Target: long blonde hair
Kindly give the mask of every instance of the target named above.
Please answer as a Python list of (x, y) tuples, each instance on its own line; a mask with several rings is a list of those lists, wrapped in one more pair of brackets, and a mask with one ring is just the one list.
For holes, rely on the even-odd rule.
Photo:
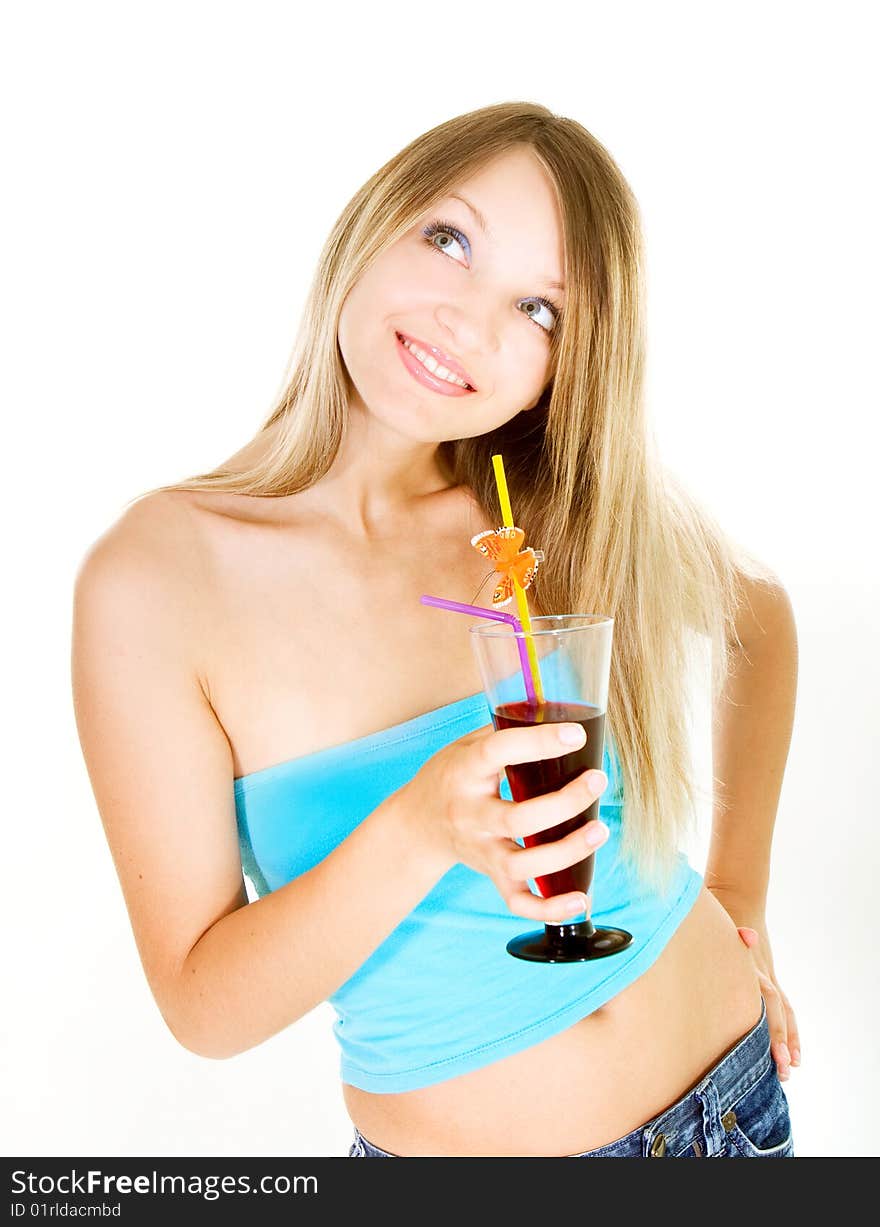
[(729, 538), (661, 464), (645, 413), (645, 286), (640, 211), (629, 185), (606, 149), (580, 124), (530, 102), (506, 102), (454, 117), (413, 140), (370, 178), (343, 209), (320, 255), (282, 389), (255, 437), (277, 426), (275, 441), (260, 460), (238, 472), (224, 466), (144, 493), (188, 489), (280, 498), (306, 489), (326, 475), (340, 447), (350, 393), (336, 337), (341, 307), (350, 289), (375, 258), (406, 233), (431, 205), (490, 160), (517, 146), (530, 147), (552, 178), (564, 228), (566, 307), (551, 337), (551, 379), (537, 407), (478, 437), (439, 443), (437, 456), (458, 482), (472, 489), (489, 522), (500, 522), (491, 455), (502, 453), (515, 521), (527, 529), (529, 543), (552, 543), (534, 585), (542, 611), (608, 613), (615, 619), (606, 728), (618, 753), (624, 800), (620, 852), (647, 885), (666, 893), (682, 838), (692, 833), (697, 808), (687, 722), (694, 633), (712, 641), (712, 702), (721, 693), (738, 641), (735, 624), (745, 576), (772, 584), (776, 576)]

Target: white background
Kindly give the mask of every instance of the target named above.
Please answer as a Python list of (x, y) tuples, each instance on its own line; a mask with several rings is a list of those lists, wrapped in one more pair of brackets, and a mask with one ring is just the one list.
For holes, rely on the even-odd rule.
[[(416, 135), (457, 113), (507, 99), (535, 100), (586, 125), (616, 158), (641, 203), (648, 247), (651, 415), (664, 458), (739, 540), (779, 572), (794, 602), (801, 650), (797, 716), (775, 833), (769, 921), (777, 974), (800, 1020), (804, 1062), (786, 1085), (799, 1155), (876, 1155), (877, 827), (877, 272), (876, 66), (868, 3), (472, 3), (450, 6), (151, 3), (80, 2), (7, 5), (2, 27), (3, 196), (4, 622), (6, 755), (3, 1062), (2, 1152), (9, 1155), (345, 1155), (350, 1140), (327, 1004), (256, 1049), (224, 1063), (199, 1058), (177, 1045), (160, 1018), (143, 975), (76, 736), (69, 682), (71, 591), (76, 566), (89, 545), (142, 489), (210, 468), (250, 439), (280, 383), (317, 253), (340, 209), (373, 171)], [(703, 786), (711, 786), (708, 724), (697, 725)], [(710, 813), (704, 809), (705, 839), (690, 858), (703, 870)]]

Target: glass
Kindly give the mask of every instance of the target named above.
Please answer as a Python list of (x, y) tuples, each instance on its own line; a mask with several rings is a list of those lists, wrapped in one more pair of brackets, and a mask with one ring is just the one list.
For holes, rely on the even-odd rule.
[[(568, 614), (532, 617), (530, 635), (504, 622), (479, 623), (468, 628), (495, 729), (550, 723), (579, 723), (588, 736), (584, 745), (558, 757), (507, 766), (505, 770), (513, 799), (518, 802), (558, 790), (588, 769), (602, 769), (613, 629), (613, 618), (596, 614)], [(542, 898), (578, 891), (588, 896), (588, 910), (583, 918), (559, 924), (545, 923), (544, 929), (522, 934), (508, 942), (507, 951), (516, 957), (537, 962), (573, 962), (605, 957), (625, 950), (633, 941), (632, 934), (621, 928), (596, 928), (589, 917), (590, 891), (594, 873), (594, 852), (580, 862), (533, 879)], [(573, 830), (599, 817), (598, 798), (588, 809), (544, 831), (522, 837), (526, 847), (558, 841)], [(534, 692), (524, 676), (523, 640), (531, 646), (540, 672), (541, 691)]]

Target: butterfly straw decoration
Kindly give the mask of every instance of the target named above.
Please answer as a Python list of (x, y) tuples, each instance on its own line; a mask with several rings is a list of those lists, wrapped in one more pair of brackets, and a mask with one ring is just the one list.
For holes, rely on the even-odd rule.
[(471, 545), (487, 558), (491, 559), (494, 565), (494, 572), (489, 573), (474, 598), (474, 602), (487, 581), (494, 573), (501, 576), (493, 593), (492, 608), (500, 608), (510, 603), (515, 594), (514, 579), (518, 582), (523, 591), (529, 587), (535, 578), (539, 564), (546, 558), (543, 551), (523, 547), (525, 532), (516, 526), (503, 526), (498, 528), (484, 531), (471, 538)]
[[(502, 527), (481, 532), (471, 538), (471, 545), (494, 563), (494, 570), (487, 575), (470, 605), (425, 593), (419, 598), (422, 604), (477, 617), (509, 623), (513, 629), (528, 702), (539, 708), (545, 703), (544, 693), (525, 591), (533, 583), (539, 564), (546, 558), (543, 551), (523, 547), (525, 532), (514, 525), (502, 456), (494, 453), (492, 462), (503, 520)], [(496, 584), (490, 610), (478, 607), (475, 603), (486, 582), (494, 574), (501, 577)], [(501, 607), (509, 604), (516, 597), (519, 616), (501, 611)]]

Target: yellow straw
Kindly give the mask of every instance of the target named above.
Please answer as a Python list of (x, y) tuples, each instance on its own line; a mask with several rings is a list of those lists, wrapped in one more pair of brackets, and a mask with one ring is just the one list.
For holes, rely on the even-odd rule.
[[(527, 636), (526, 643), (529, 662), (536, 699), (539, 704), (545, 703), (539, 668), (532, 635), (532, 630), (526, 595), (517, 579), (513, 577), (514, 588), (521, 624)], [(501, 454), (494, 454), (492, 460), (498, 494), (502, 512), (503, 524), (508, 527), (514, 527), (514, 523), (502, 458)]]

